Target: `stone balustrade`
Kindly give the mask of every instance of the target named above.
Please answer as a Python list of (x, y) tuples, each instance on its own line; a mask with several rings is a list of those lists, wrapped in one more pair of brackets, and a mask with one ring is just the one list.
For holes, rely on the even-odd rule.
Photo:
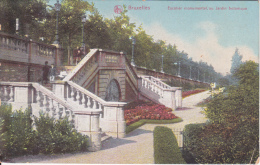
[(53, 86), (54, 93), (58, 96), (59, 96), (65, 99), (71, 105), (77, 109), (79, 109), (74, 112), (81, 114), (79, 113), (85, 113), (86, 111), (97, 112), (101, 113), (100, 118), (100, 127), (102, 131), (109, 135), (117, 138), (126, 136), (125, 135), (125, 126), (126, 128), (124, 117), (124, 110), (123, 108), (126, 103), (122, 102), (108, 102), (104, 100), (75, 83), (71, 81), (64, 81), (62, 82), (56, 82)]
[(141, 93), (151, 100), (158, 103), (162, 104), (175, 110), (177, 108), (182, 106), (182, 98), (181, 94), (182, 88), (180, 87), (172, 87), (164, 83), (158, 79), (151, 76), (141, 76), (139, 80), (139, 86)]
[(164, 89), (171, 89), (172, 87), (167, 84), (163, 82), (159, 79), (151, 76), (142, 76), (147, 79), (148, 79), (158, 85)]
[(61, 55), (63, 51), (63, 50), (53, 45), (49, 45), (44, 43), (36, 42), (28, 38), (21, 38), (21, 37), (0, 32), (0, 61), (4, 60), (29, 63), (36, 64), (44, 65), (45, 61), (48, 61), (50, 65), (51, 63), (56, 64), (58, 67), (61, 63)]
[[(57, 120), (67, 118), (76, 130), (81, 133), (89, 136), (89, 144), (88, 149), (91, 151), (96, 151), (101, 149), (101, 134), (99, 125), (100, 115), (101, 111), (97, 110), (89, 110), (91, 109), (83, 110), (79, 109), (72, 104), (68, 101), (58, 96), (44, 87), (37, 83), (19, 82), (0, 82), (0, 97), (3, 103), (12, 104), (13, 110), (21, 109), (21, 107), (24, 111), (27, 107), (31, 111), (32, 119), (34, 119), (32, 116), (39, 117), (40, 113), (47, 114)], [(91, 103), (95, 106), (95, 102)]]

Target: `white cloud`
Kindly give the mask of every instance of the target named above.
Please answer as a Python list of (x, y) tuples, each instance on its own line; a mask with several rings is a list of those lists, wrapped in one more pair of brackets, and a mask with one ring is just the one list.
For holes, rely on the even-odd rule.
[(205, 32), (205, 35), (200, 36), (196, 36), (196, 38), (194, 42), (189, 41), (185, 41), (180, 35), (169, 32), (158, 23), (153, 24), (148, 26), (144, 26), (145, 31), (146, 29), (147, 34), (152, 35), (155, 40), (159, 40), (160, 39), (165, 41), (171, 44), (176, 44), (178, 50), (182, 51), (183, 50), (191, 56), (196, 62), (201, 60), (208, 63), (212, 65), (216, 71), (221, 73), (225, 75), (228, 72), (230, 72), (231, 64), (231, 60), (237, 46), (241, 55), (243, 55), (243, 61), (252, 60), (258, 62), (258, 57), (255, 55), (253, 49), (245, 45), (241, 45), (225, 47), (219, 43), (218, 36), (217, 32), (219, 27), (215, 24), (211, 22), (201, 22), (194, 27), (199, 29)]

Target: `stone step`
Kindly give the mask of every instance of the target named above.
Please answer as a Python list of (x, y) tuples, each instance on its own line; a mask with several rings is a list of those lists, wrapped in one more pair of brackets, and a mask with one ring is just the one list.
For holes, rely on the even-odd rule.
[(108, 135), (104, 132), (102, 132), (101, 135), (101, 142), (105, 141), (111, 138), (112, 138), (112, 137)]

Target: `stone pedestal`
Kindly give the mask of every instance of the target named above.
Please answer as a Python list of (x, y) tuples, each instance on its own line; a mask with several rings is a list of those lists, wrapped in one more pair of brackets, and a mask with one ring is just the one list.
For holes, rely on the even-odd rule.
[(101, 133), (99, 125), (99, 118), (100, 112), (98, 111), (88, 111), (90, 112), (79, 113), (81, 114), (76, 114), (76, 119), (75, 126), (78, 131), (83, 134), (88, 136), (89, 139), (88, 144), (88, 150), (91, 151), (97, 151), (101, 149)]

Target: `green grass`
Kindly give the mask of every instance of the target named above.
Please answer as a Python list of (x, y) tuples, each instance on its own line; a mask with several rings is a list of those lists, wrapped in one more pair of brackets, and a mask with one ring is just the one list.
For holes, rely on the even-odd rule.
[(166, 124), (177, 123), (183, 121), (181, 118), (175, 118), (177, 119), (167, 120), (158, 120), (146, 119), (142, 119), (126, 127), (126, 134), (129, 133), (134, 130), (147, 123), (152, 124)]

